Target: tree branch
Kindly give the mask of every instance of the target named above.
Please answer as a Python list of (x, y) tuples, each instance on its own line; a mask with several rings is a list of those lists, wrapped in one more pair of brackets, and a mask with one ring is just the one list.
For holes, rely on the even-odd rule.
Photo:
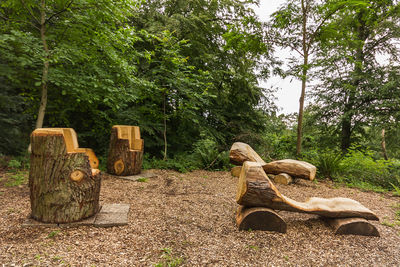
[(66, 7), (61, 10), (60, 11), (53, 14), (47, 19), (45, 20), (45, 24), (47, 24), (49, 22), (55, 17), (66, 11), (72, 4), (74, 1), (75, 0), (71, 0), (66, 6)]
[(32, 10), (29, 9), (26, 5), (24, 1), (25, 0), (20, 0), (22, 5), (23, 5), (25, 9), (29, 12), (33, 19), (40, 25), (40, 22), (38, 18), (35, 18), (37, 17), (33, 14)]
[(308, 44), (307, 48), (307, 52), (308, 52), (317, 34), (325, 22), (330, 18), (338, 11), (344, 7), (345, 7), (345, 4), (341, 4), (343, 5), (340, 5), (335, 9), (330, 12), (321, 22), (317, 27), (311, 34)]

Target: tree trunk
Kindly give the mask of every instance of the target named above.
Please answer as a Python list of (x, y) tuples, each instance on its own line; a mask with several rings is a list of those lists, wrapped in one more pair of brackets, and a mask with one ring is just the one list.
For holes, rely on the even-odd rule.
[(49, 223), (67, 223), (81, 220), (94, 215), (99, 211), (99, 198), (101, 178), (98, 170), (93, 170), (90, 165), (89, 157), (86, 153), (74, 152), (68, 152), (63, 134), (59, 133), (48, 134), (34, 131), (31, 136), (32, 152), (30, 166), (29, 181), (32, 216), (36, 220)]
[(345, 153), (346, 153), (350, 147), (351, 143), (351, 119), (348, 118), (349, 115), (347, 114), (346, 113), (342, 119), (341, 124), (342, 131), (341, 129), (341, 148), (344, 154)]
[[(121, 132), (119, 135), (119, 131), (126, 131), (130, 132), (134, 126), (114, 126), (111, 131), (110, 143), (109, 152), (107, 160), (107, 171), (108, 173), (122, 176), (135, 175), (140, 173), (141, 171), (143, 159), (143, 141), (140, 137), (140, 131), (137, 137), (130, 134), (126, 136), (121, 136)], [(125, 127), (127, 129), (122, 129)]]
[(309, 199), (305, 202), (298, 202), (287, 197), (280, 193), (265, 173), (262, 167), (259, 163), (246, 161), (243, 166), (239, 179), (238, 189), (236, 197), (237, 203), (244, 206), (253, 207), (265, 207), (278, 210), (284, 210), (305, 213), (314, 214), (326, 217), (337, 218), (356, 217), (360, 217), (371, 220), (378, 220), (378, 217), (371, 211), (355, 200), (344, 198), (333, 198), (327, 199), (314, 197)]
[(297, 134), (296, 153), (297, 157), (301, 157), (302, 134), (302, 127), (304, 107), (305, 94), (307, 77), (308, 62), (308, 58), (307, 35), (306, 28), (307, 30), (307, 9), (304, 3), (304, 0), (301, 1), (302, 11), (302, 16), (303, 20), (302, 25), (302, 41), (303, 59), (302, 81), (301, 95), (299, 101), (299, 112), (298, 117)]
[[(48, 80), (49, 62), (49, 51), (46, 38), (46, 14), (45, 9), (46, 7), (45, 0), (41, 0), (40, 13), (40, 35), (43, 46), (43, 49), (45, 53), (45, 59), (43, 65), (41, 81), (41, 99), (36, 120), (35, 129), (42, 128), (46, 109), (47, 105), (47, 92), (48, 94), (47, 85)], [(31, 149), (31, 142), (28, 147), (28, 153), (31, 153), (32, 147)]]
[(163, 133), (164, 141), (164, 155), (163, 159), (164, 161), (167, 160), (167, 127), (166, 110), (166, 94), (164, 91), (163, 96), (163, 117), (164, 129)]
[(46, 6), (45, 4), (45, 0), (41, 0), (41, 10), (40, 8), (41, 17), (40, 34), (43, 46), (43, 49), (45, 53), (45, 58), (42, 72), (41, 87), (42, 85), (41, 92), (41, 100), (38, 112), (38, 115), (35, 127), (35, 129), (43, 127), (43, 123), (47, 104), (47, 84), (48, 80), (49, 62), (49, 51), (46, 38), (46, 24), (45, 18), (46, 20), (46, 14), (45, 10)]
[(385, 129), (382, 129), (381, 136), (382, 140), (381, 138), (381, 145), (384, 159), (387, 160), (388, 160), (388, 157), (386, 149), (385, 134)]

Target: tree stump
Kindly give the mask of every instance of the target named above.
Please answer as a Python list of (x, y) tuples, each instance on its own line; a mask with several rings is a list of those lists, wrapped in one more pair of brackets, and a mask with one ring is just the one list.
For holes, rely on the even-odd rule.
[(335, 234), (342, 235), (348, 235), (352, 234), (352, 235), (375, 236), (379, 237), (380, 235), (376, 227), (365, 219), (363, 218), (335, 218), (337, 219), (329, 218), (323, 218), (333, 229)]
[(287, 226), (286, 223), (277, 213), (270, 209), (262, 207), (249, 207), (239, 206), (236, 217), (236, 223), (240, 231), (241, 230), (250, 230), (248, 229), (254, 230), (273, 231), (275, 232), (286, 233)]
[(33, 219), (43, 222), (50, 223), (68, 223), (78, 221), (95, 215), (99, 209), (99, 197), (101, 180), (98, 169), (92, 168), (98, 165), (98, 161), (93, 151), (89, 149), (78, 148), (78, 144), (75, 131), (70, 128), (41, 128), (34, 131), (31, 135), (31, 143), (32, 151), (30, 162), (29, 185), (30, 189), (31, 215)]
[(142, 168), (143, 156), (144, 144), (143, 139), (140, 139), (140, 130), (138, 126), (132, 126), (116, 125), (112, 127), (110, 140), (110, 144), (108, 157), (107, 162), (107, 172), (111, 174), (122, 176), (135, 175), (140, 173)]

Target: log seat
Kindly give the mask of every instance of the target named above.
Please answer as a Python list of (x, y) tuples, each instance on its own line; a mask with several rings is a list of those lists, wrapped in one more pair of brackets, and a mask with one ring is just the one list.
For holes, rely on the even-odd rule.
[[(376, 228), (366, 220), (379, 220), (379, 218), (370, 210), (358, 202), (352, 199), (339, 197), (331, 198), (323, 198), (313, 197), (304, 202), (299, 202), (283, 195), (270, 180), (264, 170), (262, 164), (255, 162), (245, 161), (242, 167), (237, 188), (236, 200), (238, 204), (247, 207), (262, 207), (274, 210), (281, 210), (319, 215), (322, 217), (334, 219), (335, 222), (342, 221), (346, 221), (344, 230), (334, 230), (338, 234), (344, 234), (371, 235), (378, 236)], [(356, 225), (353, 220), (339, 220), (344, 218), (359, 218), (366, 219), (362, 221), (358, 220)], [(266, 220), (265, 224), (270, 224)]]
[(107, 173), (123, 176), (140, 174), (143, 160), (144, 145), (144, 141), (140, 135), (140, 129), (138, 126), (118, 125), (114, 125), (111, 131), (109, 152), (107, 162)]
[(79, 148), (76, 132), (71, 128), (39, 128), (32, 132), (31, 137), (31, 146), (32, 150), (30, 167), (29, 180), (31, 207), (31, 217), (39, 221), (49, 223), (68, 223), (81, 220), (95, 215), (99, 209), (99, 197), (101, 180), (99, 169), (98, 171), (99, 162), (93, 150), (86, 148)]

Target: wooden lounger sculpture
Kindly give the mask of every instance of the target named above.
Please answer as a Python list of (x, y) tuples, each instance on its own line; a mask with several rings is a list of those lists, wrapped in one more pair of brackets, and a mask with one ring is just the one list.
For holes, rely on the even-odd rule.
[(238, 209), (236, 220), (239, 229), (267, 230), (281, 232), (286, 232), (286, 222), (273, 210), (283, 210), (295, 212), (314, 214), (324, 217), (334, 228), (336, 234), (354, 234), (379, 236), (377, 229), (366, 220), (379, 220), (377, 216), (371, 211), (360, 203), (354, 200), (346, 198), (311, 198), (305, 202), (299, 202), (291, 199), (281, 194), (268, 177), (264, 170), (262, 163), (254, 161), (245, 161), (241, 170), (236, 198), (237, 203), (242, 206)]
[(31, 146), (32, 150), (30, 166), (29, 180), (31, 207), (31, 214), (32, 218), (42, 222), (53, 223), (67, 223), (81, 220), (94, 215), (99, 211), (99, 197), (101, 180), (98, 168), (99, 162), (93, 151), (87, 148), (79, 148), (76, 133), (72, 128), (39, 128), (32, 132), (31, 137)]
[(136, 126), (114, 125), (112, 129), (110, 140), (110, 145), (107, 163), (107, 173), (123, 176), (140, 174), (143, 160), (144, 141), (140, 137), (140, 128)]

